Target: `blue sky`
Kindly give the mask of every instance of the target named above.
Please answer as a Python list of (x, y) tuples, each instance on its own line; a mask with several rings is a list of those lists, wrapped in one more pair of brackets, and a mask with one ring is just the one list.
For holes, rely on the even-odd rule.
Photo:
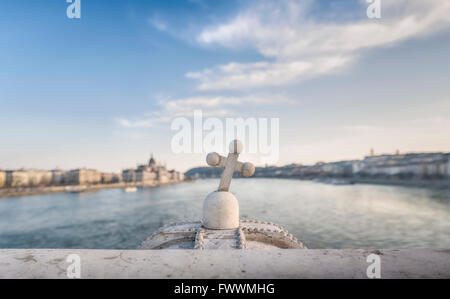
[(367, 2), (357, 0), (317, 1), (256, 1), (215, 0), (125, 1), (81, 0), (82, 19), (68, 19), (66, 13), (67, 3), (63, 0), (5, 0), (0, 15), (0, 168), (62, 168), (89, 167), (116, 171), (145, 161), (151, 152), (170, 167), (182, 169), (204, 164), (204, 154), (173, 154), (169, 145), (174, 132), (170, 130), (170, 117), (187, 116), (195, 109), (201, 109), (210, 116), (253, 117), (280, 117), (280, 164), (362, 158), (373, 147), (376, 152), (413, 151), (450, 151), (450, 59), (450, 6), (446, 0), (382, 0), (382, 19), (369, 20), (366, 15)]

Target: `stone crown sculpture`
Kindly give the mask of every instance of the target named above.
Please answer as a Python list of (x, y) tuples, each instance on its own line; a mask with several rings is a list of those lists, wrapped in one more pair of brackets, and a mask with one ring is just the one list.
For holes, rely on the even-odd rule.
[(239, 162), (238, 158), (243, 149), (242, 143), (238, 140), (234, 140), (230, 144), (229, 148), (230, 152), (227, 158), (223, 157), (216, 153), (208, 153), (206, 160), (209, 166), (218, 166), (224, 168), (220, 181), (218, 190), (209, 194), (204, 201), (203, 208), (203, 216), (202, 223), (205, 228), (212, 229), (226, 230), (227, 229), (234, 229), (239, 227), (239, 205), (236, 198), (229, 190), (233, 174), (236, 171), (240, 171), (242, 175), (248, 177), (254, 174), (255, 168), (253, 164)]
[(241, 141), (233, 140), (230, 145), (230, 152), (228, 157), (223, 157), (216, 153), (207, 154), (207, 165), (224, 168), (218, 190), (211, 193), (204, 199), (202, 221), (185, 222), (168, 224), (161, 228), (143, 242), (139, 249), (187, 249), (204, 250), (227, 249), (272, 249), (276, 248), (295, 249), (306, 249), (295, 237), (282, 227), (271, 222), (263, 222), (256, 220), (239, 220), (239, 205), (235, 196), (229, 190), (231, 181), (234, 171), (238, 171), (247, 177), (254, 175), (255, 167), (250, 163), (242, 163), (237, 160), (243, 148)]

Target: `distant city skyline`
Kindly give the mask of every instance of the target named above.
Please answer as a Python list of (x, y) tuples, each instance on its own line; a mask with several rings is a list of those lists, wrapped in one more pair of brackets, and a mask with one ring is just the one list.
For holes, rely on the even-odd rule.
[[(418, 155), (423, 154), (425, 155), (430, 154), (439, 154), (450, 155), (450, 151), (444, 152), (401, 152), (398, 150), (392, 153), (385, 152), (381, 153), (377, 153), (371, 150), (368, 154), (358, 157), (348, 159), (334, 160), (318, 160), (312, 163), (302, 163), (298, 161), (293, 161), (283, 164), (278, 163), (273, 165), (269, 164), (261, 165), (263, 164), (257, 164), (258, 167), (275, 166), (282, 166), (294, 165), (311, 166), (318, 165), (324, 163), (326, 164), (353, 161), (361, 161), (369, 157), (396, 156)], [(46, 168), (39, 168), (27, 167), (23, 167), (7, 169), (5, 168), (0, 168), (0, 171), (17, 170), (52, 170), (63, 170), (67, 171), (72, 170), (86, 169), (91, 170), (98, 170), (103, 172), (101, 173), (109, 173), (103, 169), (97, 169), (93, 167), (87, 166), (83, 166), (72, 168), (64, 169), (60, 167)], [(143, 160), (134, 164), (136, 165), (130, 165), (127, 167), (122, 168), (116, 171), (114, 170), (109, 170), (113, 173), (117, 173), (118, 174), (124, 171), (132, 169), (139, 167), (148, 163), (148, 161)], [(193, 168), (204, 167), (209, 167), (205, 162), (198, 165), (194, 165), (187, 168), (182, 171), (184, 172)], [(149, 157), (153, 160), (159, 165), (166, 167), (167, 163), (166, 161), (157, 161), (154, 157), (152, 153)]]
[[(172, 154), (170, 143), (175, 132), (170, 129), (172, 119), (179, 116), (191, 118), (195, 108), (215, 117), (275, 117), (280, 119), (280, 166), (292, 163), (313, 164), (319, 161), (335, 161), (361, 159), (374, 149), (375, 153), (416, 152), (450, 152), (450, 110), (450, 2), (443, 0), (382, 0), (382, 19), (368, 19), (366, 13), (368, 2), (357, 0), (316, 1), (310, 0), (287, 1), (251, 0), (209, 1), (205, 0), (143, 1), (119, 1), (81, 0), (81, 19), (66, 18), (66, 0), (46, 2), (5, 0), (0, 15), (0, 169), (36, 168), (41, 169), (72, 169), (85, 167), (118, 172), (146, 161), (152, 152), (158, 161), (167, 161), (167, 167), (184, 171), (192, 167), (205, 165), (205, 154)], [(258, 162), (257, 156), (243, 154), (241, 159)]]

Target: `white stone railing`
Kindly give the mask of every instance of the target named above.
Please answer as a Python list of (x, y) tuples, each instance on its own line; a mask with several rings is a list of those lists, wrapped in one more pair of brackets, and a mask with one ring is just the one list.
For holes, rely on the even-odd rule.
[(367, 278), (367, 269), (370, 265), (366, 258), (373, 254), (380, 256), (381, 266), (380, 273), (382, 278), (450, 278), (450, 250), (443, 249), (357, 250), (352, 249), (334, 250), (210, 250), (203, 251), (195, 250), (110, 250), (12, 249), (2, 249), (0, 253), (0, 278), (67, 278), (68, 268), (73, 270), (74, 262), (73, 255), (79, 256), (80, 278), (175, 278), (179, 279), (234, 278), (338, 278)]

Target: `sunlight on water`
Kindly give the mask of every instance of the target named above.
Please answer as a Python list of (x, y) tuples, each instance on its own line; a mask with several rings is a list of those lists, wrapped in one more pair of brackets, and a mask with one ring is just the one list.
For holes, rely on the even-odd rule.
[[(272, 179), (237, 179), (232, 182), (231, 191), (236, 194), (240, 204), (241, 218), (275, 222), (285, 227), (310, 248), (384, 248), (417, 247), (450, 248), (450, 190), (432, 190), (391, 186), (361, 185), (336, 186), (307, 181)], [(200, 220), (203, 198), (218, 186), (218, 180), (211, 179), (156, 188), (140, 189), (135, 193), (125, 193), (121, 188), (76, 194), (52, 194), (0, 199), (0, 248), (78, 248), (135, 249), (147, 237), (164, 224), (175, 221)]]

